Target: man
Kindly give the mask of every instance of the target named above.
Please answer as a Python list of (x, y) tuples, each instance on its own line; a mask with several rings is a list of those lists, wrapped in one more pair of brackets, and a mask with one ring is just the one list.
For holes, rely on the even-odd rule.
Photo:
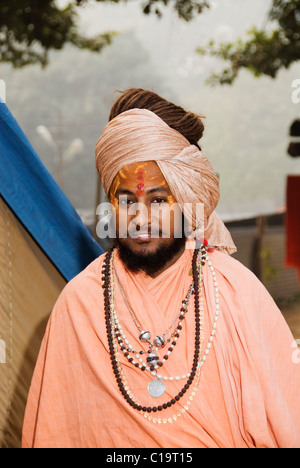
[(229, 255), (236, 250), (230, 235), (215, 211), (219, 197), (218, 179), (206, 157), (202, 153), (197, 143), (203, 132), (202, 119), (148, 91), (133, 89), (123, 93), (113, 106), (110, 123), (105, 127), (96, 147), (96, 165), (109, 200), (114, 208), (116, 238), (114, 246), (68, 284), (59, 299), (50, 318), (30, 390), (23, 431), (23, 447), (192, 448), (257, 448), (300, 447), (300, 400), (299, 396), (300, 368), (293, 356), (294, 340), (280, 312), (265, 289), (253, 274)]

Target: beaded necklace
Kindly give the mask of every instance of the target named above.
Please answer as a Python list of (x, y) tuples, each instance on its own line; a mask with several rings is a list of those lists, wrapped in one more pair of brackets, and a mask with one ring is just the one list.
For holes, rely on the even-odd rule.
[[(153, 353), (153, 347), (156, 352), (158, 349), (163, 348), (174, 339), (175, 343), (173, 341), (171, 347), (173, 351), (173, 349), (179, 336), (178, 332), (181, 330), (177, 326), (170, 336), (166, 341), (165, 336), (170, 332), (177, 319), (183, 320), (188, 309), (190, 298), (194, 291), (194, 284), (192, 283), (185, 298), (182, 302), (182, 306), (179, 313), (168, 328), (162, 334), (158, 335), (154, 338), (153, 343), (150, 341), (151, 335), (149, 331), (143, 330), (134, 313), (128, 303), (121, 284), (115, 267), (113, 265), (113, 270), (116, 277), (117, 283), (124, 301), (133, 321), (140, 333), (139, 338), (142, 341), (148, 343), (150, 348), (149, 353)], [(164, 363), (165, 359), (163, 359), (161, 363), (157, 363), (160, 367)], [(128, 352), (136, 352), (133, 350), (127, 349)], [(178, 325), (180, 326), (183, 324), (179, 321)], [(114, 265), (114, 259), (112, 264)]]
[[(196, 326), (195, 339), (195, 350), (192, 370), (187, 381), (187, 382), (180, 392), (170, 401), (157, 407), (144, 407), (135, 402), (134, 400), (126, 390), (121, 377), (120, 366), (116, 354), (116, 340), (114, 322), (113, 290), (112, 273), (112, 256), (113, 250), (111, 249), (106, 255), (103, 268), (103, 278), (104, 300), (105, 312), (106, 328), (111, 358), (112, 365), (117, 383), (121, 392), (128, 403), (135, 409), (145, 412), (160, 411), (169, 407), (176, 403), (186, 392), (192, 383), (195, 377), (198, 365), (198, 361), (200, 356), (200, 322), (199, 299), (199, 281), (197, 267), (197, 257), (198, 251), (195, 250), (193, 258), (193, 272), (194, 280), (195, 302), (195, 322)], [(139, 366), (136, 362), (137, 368)]]
[[(156, 336), (152, 344), (150, 340), (151, 334), (147, 331), (143, 331), (142, 328), (130, 307), (127, 301), (117, 274), (114, 264), (114, 253), (112, 253), (112, 259), (113, 271), (116, 277), (118, 285), (124, 301), (134, 322), (140, 333), (139, 339), (143, 342), (147, 342), (150, 348), (148, 352), (147, 363), (144, 362), (142, 358), (144, 351), (137, 351), (131, 346), (122, 329), (115, 310), (114, 309), (115, 327), (115, 332), (119, 345), (125, 356), (130, 362), (143, 370), (150, 371), (155, 377), (158, 369), (164, 365), (176, 345), (179, 338), (185, 316), (188, 311), (188, 307), (190, 298), (194, 291), (194, 281), (191, 285), (185, 298), (182, 302), (182, 306), (179, 313), (175, 319), (165, 332), (161, 335)], [(166, 344), (171, 342), (167, 352), (161, 361), (159, 361), (159, 357), (155, 354), (160, 348), (164, 348)], [(172, 327), (178, 318), (179, 322), (169, 338), (165, 342), (165, 335), (172, 330)], [(205, 252), (201, 254), (201, 260), (197, 260), (197, 268), (204, 264)], [(186, 378), (186, 375), (182, 376), (176, 376), (175, 380), (179, 380), (182, 378)], [(174, 380), (174, 377), (169, 377), (164, 380)], [(135, 357), (129, 357), (131, 352)], [(162, 390), (165, 387), (161, 384), (160, 386)]]
[[(191, 394), (188, 398), (181, 409), (175, 414), (166, 418), (162, 418), (151, 416), (151, 408), (143, 407), (139, 412), (145, 418), (151, 422), (160, 424), (163, 423), (172, 423), (174, 422), (185, 413), (189, 411), (190, 407), (198, 389), (200, 378), (202, 357), (203, 329), (204, 318), (203, 315), (204, 308), (203, 307), (203, 301), (202, 280), (200, 283), (200, 344), (200, 352), (196, 370), (197, 373), (195, 386), (192, 390)], [(125, 390), (127, 391), (131, 399), (138, 405), (137, 399), (130, 390), (128, 385), (127, 380), (117, 356), (118, 356), (118, 350), (116, 340), (114, 342), (116, 353), (118, 368), (122, 377)], [(158, 411), (167, 410), (171, 405), (176, 403), (179, 401), (179, 397), (183, 397), (186, 391), (187, 387), (186, 385), (177, 396), (169, 402), (160, 406), (152, 408), (154, 414)], [(183, 376), (182, 378), (190, 377), (190, 374), (187, 374), (187, 376)], [(159, 375), (156, 377), (161, 378), (161, 376)], [(171, 380), (174, 378), (168, 378)], [(176, 380), (180, 380), (177, 377)]]
[[(184, 413), (188, 411), (198, 389), (202, 367), (210, 351), (215, 334), (219, 315), (219, 300), (218, 287), (215, 273), (212, 264), (206, 254), (208, 265), (213, 277), (215, 292), (215, 299), (216, 305), (214, 321), (210, 337), (204, 354), (202, 358), (203, 327), (203, 301), (201, 272), (202, 262), (197, 261), (198, 251), (195, 250), (193, 257), (192, 268), (194, 281), (195, 309), (195, 348), (192, 371), (184, 377), (188, 377), (187, 382), (178, 394), (168, 402), (158, 406), (150, 407), (142, 406), (137, 400), (130, 390), (127, 383), (126, 377), (122, 369), (118, 356), (118, 347), (119, 339), (118, 328), (115, 323), (116, 317), (114, 309), (113, 258), (113, 248), (107, 252), (104, 262), (102, 272), (102, 282), (104, 293), (105, 321), (112, 366), (118, 387), (128, 404), (136, 410), (140, 412), (140, 414), (153, 423), (171, 423), (175, 421)], [(193, 383), (196, 376), (195, 386), (184, 407), (170, 418), (158, 418), (151, 416), (151, 413), (160, 412), (169, 408), (177, 403), (185, 394)], [(204, 246), (201, 247), (202, 255), (205, 250)], [(134, 365), (140, 368), (140, 364), (136, 362)], [(201, 266), (199, 272), (199, 263)], [(155, 374), (157, 380), (158, 375)]]

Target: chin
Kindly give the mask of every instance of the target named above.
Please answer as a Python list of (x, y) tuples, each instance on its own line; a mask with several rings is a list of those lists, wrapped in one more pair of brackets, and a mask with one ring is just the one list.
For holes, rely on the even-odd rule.
[(122, 245), (130, 250), (135, 253), (144, 254), (152, 254), (165, 245), (168, 245), (168, 242), (164, 242), (164, 240), (160, 239), (152, 239), (148, 241), (141, 241), (134, 239), (128, 239), (124, 241), (126, 242), (120, 241)]
[(128, 238), (126, 239), (116, 239), (116, 245), (119, 249), (120, 258), (127, 267), (127, 268), (133, 272), (137, 272), (142, 270), (149, 275), (152, 275), (161, 270), (180, 250), (185, 244), (185, 239), (170, 239), (158, 238), (147, 241), (139, 241), (136, 239)]

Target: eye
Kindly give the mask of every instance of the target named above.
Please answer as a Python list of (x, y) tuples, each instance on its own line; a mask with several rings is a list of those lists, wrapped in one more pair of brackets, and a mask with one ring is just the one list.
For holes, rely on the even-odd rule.
[(165, 203), (168, 201), (164, 198), (160, 197), (156, 197), (152, 202), (152, 203), (157, 204)]
[(134, 201), (127, 197), (123, 198), (120, 197), (119, 200), (119, 206), (123, 206), (124, 207), (129, 205), (133, 203), (134, 203)]

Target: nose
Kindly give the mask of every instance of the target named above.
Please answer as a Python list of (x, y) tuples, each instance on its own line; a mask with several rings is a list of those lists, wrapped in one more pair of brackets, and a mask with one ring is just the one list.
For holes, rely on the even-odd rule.
[(147, 231), (148, 233), (148, 227), (149, 215), (147, 207), (144, 203), (137, 203), (136, 206), (136, 215), (134, 219), (132, 221), (135, 226), (137, 231)]

